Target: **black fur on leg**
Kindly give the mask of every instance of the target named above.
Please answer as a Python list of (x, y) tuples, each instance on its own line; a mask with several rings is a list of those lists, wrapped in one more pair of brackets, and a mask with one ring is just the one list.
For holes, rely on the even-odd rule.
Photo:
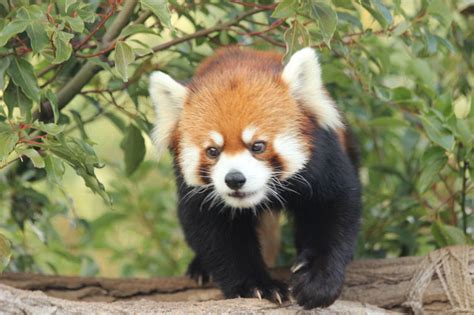
[[(319, 129), (313, 137), (318, 140), (314, 145), (313, 157), (301, 174), (311, 185), (313, 193), (300, 196), (286, 195), (287, 207), (294, 217), (295, 225), (295, 239), (298, 255), (295, 262), (291, 282), (292, 294), (299, 304), (308, 309), (316, 307), (325, 307), (331, 305), (339, 296), (342, 288), (346, 267), (352, 258), (359, 226), (361, 202), (360, 201), (361, 189), (356, 169), (353, 163), (338, 144), (335, 133)], [(305, 185), (295, 181), (293, 187), (303, 190)]]
[(209, 274), (203, 267), (198, 256), (195, 256), (194, 258), (189, 265), (186, 274), (189, 278), (193, 279), (200, 286), (202, 286), (206, 284), (211, 281), (210, 280), (211, 276)]

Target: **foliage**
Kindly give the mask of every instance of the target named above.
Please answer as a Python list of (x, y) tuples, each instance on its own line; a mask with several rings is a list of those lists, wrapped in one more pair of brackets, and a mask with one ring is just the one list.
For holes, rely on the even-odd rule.
[[(472, 242), (474, 221), (473, 216), (472, 154), (474, 122), (472, 112), (474, 77), (474, 6), (467, 1), (418, 0), (413, 2), (352, 0), (318, 1), (314, 0), (250, 1), (186, 1), (116, 0), (83, 2), (74, 0), (41, 1), (0, 0), (0, 229), (0, 260), (9, 270), (132, 276), (178, 274), (183, 272), (192, 255), (185, 245), (176, 219), (173, 174), (169, 157), (156, 163), (149, 138), (153, 117), (147, 94), (147, 75), (154, 70), (161, 69), (180, 79), (189, 79), (198, 63), (220, 46), (237, 45), (280, 50), (288, 56), (300, 48), (310, 45), (319, 50), (325, 83), (347, 118), (360, 142), (362, 159), (361, 175), (364, 187), (364, 215), (358, 250), (358, 257), (382, 257), (422, 254), (437, 247)], [(291, 225), (285, 220), (281, 264), (291, 262)], [(99, 196), (101, 200), (81, 190), (84, 185)]]

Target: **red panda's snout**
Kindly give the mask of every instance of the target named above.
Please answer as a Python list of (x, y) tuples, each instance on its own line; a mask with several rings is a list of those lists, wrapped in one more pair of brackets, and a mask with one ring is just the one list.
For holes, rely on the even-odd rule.
[(275, 176), (274, 171), (265, 161), (258, 160), (247, 150), (232, 154), (222, 153), (216, 163), (211, 169), (211, 177), (214, 188), (221, 198), (230, 206), (236, 208), (251, 208), (263, 202), (267, 196), (272, 183), (272, 176)]

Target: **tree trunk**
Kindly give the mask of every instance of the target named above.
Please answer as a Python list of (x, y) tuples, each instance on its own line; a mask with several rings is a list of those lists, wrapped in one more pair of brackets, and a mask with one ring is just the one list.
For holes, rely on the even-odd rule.
[[(474, 247), (450, 247), (434, 252), (426, 257), (410, 257), (390, 259), (353, 261), (348, 269), (345, 284), (340, 300), (331, 308), (332, 312), (343, 312), (348, 309), (359, 310), (369, 313), (382, 311), (375, 306), (391, 311), (407, 312), (411, 307), (416, 313), (420, 312), (420, 304), (424, 312), (474, 312)], [(115, 302), (113, 303), (89, 303), (101, 311), (114, 311), (113, 307), (122, 307), (125, 313), (144, 303), (156, 308), (156, 312), (173, 311), (187, 312), (195, 308), (204, 312), (261, 312), (265, 310), (273, 310), (275, 306), (269, 303), (252, 299), (244, 299), (217, 301), (222, 299), (221, 293), (214, 285), (210, 284), (200, 287), (192, 281), (184, 277), (179, 277), (140, 279), (120, 279), (56, 276), (51, 276), (23, 273), (6, 273), (0, 276), (0, 284), (7, 285), (0, 287), (0, 309), (8, 309), (10, 300), (23, 303), (29, 307), (36, 304), (43, 305), (54, 305), (65, 311), (88, 304), (70, 302), (58, 299), (91, 302)], [(287, 268), (277, 268), (272, 270), (273, 277), (288, 281), (290, 274)], [(291, 313), (300, 309), (288, 302), (283, 308)], [(25, 290), (42, 290), (46, 295), (13, 289), (5, 286)], [(137, 301), (144, 299), (161, 303)], [(140, 313), (140, 307), (134, 311)], [(58, 298), (52, 299), (46, 296)], [(208, 301), (201, 303), (196, 301)]]

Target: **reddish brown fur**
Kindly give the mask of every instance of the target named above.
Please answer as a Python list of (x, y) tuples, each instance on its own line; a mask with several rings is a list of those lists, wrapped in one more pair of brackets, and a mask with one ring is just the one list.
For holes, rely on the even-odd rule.
[(300, 133), (308, 124), (308, 119), (290, 96), (287, 84), (281, 80), (282, 62), (282, 56), (276, 53), (245, 50), (238, 48), (227, 48), (219, 51), (213, 56), (205, 60), (199, 68), (189, 86), (189, 91), (178, 126), (178, 134), (189, 136), (192, 143), (201, 147), (205, 143), (210, 141), (209, 135), (210, 131), (216, 131), (224, 136), (224, 146), (223, 150), (227, 153), (240, 152), (248, 147), (241, 139), (243, 130), (251, 125), (258, 129), (255, 140), (263, 136), (268, 139), (266, 152), (258, 157), (263, 160), (278, 159), (272, 147), (272, 141), (276, 135), (293, 130), (301, 134), (301, 140), (307, 144), (309, 150), (310, 140), (307, 136)]

